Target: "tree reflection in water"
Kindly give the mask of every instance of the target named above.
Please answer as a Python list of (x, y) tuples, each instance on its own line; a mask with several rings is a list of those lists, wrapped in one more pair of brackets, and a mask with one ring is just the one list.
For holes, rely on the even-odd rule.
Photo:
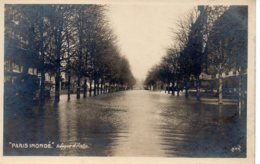
[[(170, 157), (246, 157), (246, 123), (245, 116), (238, 117), (236, 104), (228, 104), (219, 106), (217, 103), (199, 102), (188, 100), (181, 96), (177, 97), (162, 94), (158, 92), (138, 91), (127, 91), (125, 92), (114, 93), (80, 100), (73, 99), (69, 102), (66, 101), (66, 96), (61, 96), (61, 100), (59, 104), (55, 106), (51, 103), (47, 103), (42, 109), (35, 108), (29, 109), (19, 109), (19, 106), (10, 109), (5, 107), (4, 118), (4, 155), (44, 155), (85, 156), (147, 156)], [(77, 149), (73, 148), (69, 149), (25, 149), (21, 148), (17, 149), (11, 148), (9, 142), (18, 143), (48, 143), (50, 140), (56, 144), (73, 144), (78, 143), (87, 145), (88, 149)], [(242, 147), (240, 151), (232, 152), (231, 149), (238, 146)]]

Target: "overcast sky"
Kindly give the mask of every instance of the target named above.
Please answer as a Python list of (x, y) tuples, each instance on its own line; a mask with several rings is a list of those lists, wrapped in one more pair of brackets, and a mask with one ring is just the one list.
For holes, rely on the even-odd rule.
[(118, 44), (121, 52), (128, 60), (130, 64), (132, 72), (136, 78), (140, 80), (144, 79), (147, 74), (148, 70), (154, 65), (160, 62), (161, 57), (165, 55), (167, 47), (172, 43), (171, 36), (173, 35), (172, 28), (174, 29), (176, 23), (182, 16), (187, 14), (194, 6), (167, 4), (162, 4), (158, 5), (152, 4), (147, 5), (145, 4), (111, 4), (108, 8), (108, 17), (111, 23), (113, 29), (118, 38)]

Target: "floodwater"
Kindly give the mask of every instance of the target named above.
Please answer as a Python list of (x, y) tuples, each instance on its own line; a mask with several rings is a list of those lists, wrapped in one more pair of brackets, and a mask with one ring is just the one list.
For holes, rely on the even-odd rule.
[[(245, 116), (239, 117), (237, 114), (237, 106), (233, 104), (219, 106), (215, 103), (209, 102), (197, 102), (192, 99), (185, 99), (184, 96), (172, 96), (164, 93), (139, 90), (133, 90), (103, 95), (79, 100), (73, 99), (67, 103), (66, 95), (62, 95), (60, 103), (56, 106), (49, 102), (41, 109), (36, 108), (28, 109), (17, 109), (20, 107), (5, 108), (4, 117), (4, 155), (42, 155), (81, 156), (137, 156), (142, 157), (146, 156), (151, 157), (246, 157), (246, 125)], [(50, 143), (51, 147), (37, 147), (37, 144), (46, 144)], [(70, 145), (79, 145), (75, 147)], [(62, 145), (65, 147), (58, 147)]]

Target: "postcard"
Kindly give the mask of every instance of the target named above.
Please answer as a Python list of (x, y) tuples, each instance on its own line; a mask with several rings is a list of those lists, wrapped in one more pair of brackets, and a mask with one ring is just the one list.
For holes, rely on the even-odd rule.
[(2, 138), (0, 163), (72, 163), (149, 163), (241, 163), (254, 164), (255, 123), (255, 1), (193, 1), (189, 0), (179, 1), (158, 0), (122, 1), (105, 1), (3, 1), (1, 7), (2, 16), (1, 59), (1, 91), (2, 121), (1, 134)]

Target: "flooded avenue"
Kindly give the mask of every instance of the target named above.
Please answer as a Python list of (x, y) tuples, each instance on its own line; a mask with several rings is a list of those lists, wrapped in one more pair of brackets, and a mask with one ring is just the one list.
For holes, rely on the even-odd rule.
[[(67, 97), (63, 95), (59, 104), (55, 106), (51, 103), (47, 103), (43, 109), (34, 108), (32, 109), (21, 110), (16, 107), (12, 107), (12, 109), (5, 109), (4, 116), (4, 155), (53, 155), (86, 156), (138, 156), (161, 157), (246, 157), (246, 122), (244, 118), (236, 116), (237, 106), (230, 104), (220, 106), (215, 103), (209, 102), (197, 102), (192, 99), (185, 99), (184, 96), (173, 96), (158, 92), (152, 92), (140, 90), (135, 90), (102, 95), (85, 99), (77, 100), (73, 96), (70, 102), (67, 102)], [(49, 141), (55, 144), (62, 144), (66, 145), (78, 143), (87, 145), (87, 149), (79, 149), (75, 148), (65, 149), (59, 149), (54, 147), (51, 149), (37, 148), (39, 149), (27, 148), (12, 148), (10, 143), (24, 144), (37, 143), (49, 143)]]

